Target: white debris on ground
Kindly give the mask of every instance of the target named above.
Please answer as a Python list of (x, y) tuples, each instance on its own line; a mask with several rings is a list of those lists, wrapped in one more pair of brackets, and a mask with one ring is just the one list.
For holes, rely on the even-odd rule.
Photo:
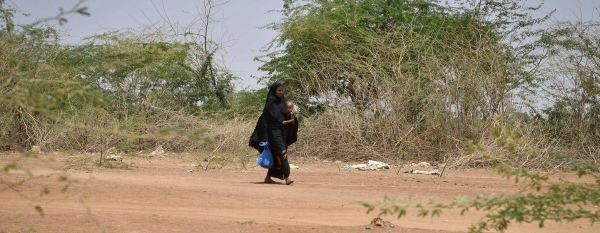
[(159, 145), (154, 151), (150, 153), (149, 157), (159, 156), (160, 157), (164, 157), (165, 152), (164, 151), (161, 145)]
[[(427, 162), (421, 162), (408, 164), (403, 165), (404, 169), (409, 169), (403, 173), (416, 174), (435, 175), (439, 175), (440, 173), (438, 169), (430, 170), (433, 168), (438, 168), (434, 166)], [(367, 164), (346, 165), (340, 168), (343, 170), (359, 170), (363, 171), (372, 170), (381, 170), (390, 169), (390, 165), (379, 161), (369, 160)]]
[(109, 155), (105, 157), (105, 160), (112, 161), (122, 161), (123, 157), (122, 159), (122, 156), (116, 155)]
[(341, 169), (346, 170), (359, 170), (363, 171), (370, 170), (378, 170), (389, 169), (390, 167), (388, 164), (378, 161), (369, 160), (367, 164), (347, 165), (341, 168)]
[(440, 173), (438, 169), (439, 165), (437, 166), (432, 166), (430, 163), (426, 162), (418, 162), (420, 163), (415, 163), (407, 164), (403, 165), (404, 169), (406, 169), (407, 170), (403, 173), (414, 174), (435, 175), (440, 175)]
[(37, 154), (41, 154), (41, 150), (39, 146), (33, 146), (30, 151)]
[(110, 161), (122, 161), (123, 159), (124, 158), (120, 155), (119, 154), (115, 146), (110, 148), (105, 151), (106, 155), (104, 158), (105, 160)]
[(440, 175), (440, 173), (438, 169), (436, 169), (431, 171), (427, 171), (415, 170), (407, 171), (404, 173), (417, 174), (434, 175)]
[(291, 170), (292, 169), (299, 169), (299, 166), (297, 166), (293, 164), (289, 164)]
[(112, 155), (117, 154), (117, 150), (116, 147), (112, 147), (108, 149), (107, 149), (105, 153), (108, 155)]

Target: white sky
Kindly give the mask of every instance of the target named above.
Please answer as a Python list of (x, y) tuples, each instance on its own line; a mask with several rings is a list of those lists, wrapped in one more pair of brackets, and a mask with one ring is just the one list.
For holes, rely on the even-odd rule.
[[(234, 74), (242, 79), (237, 85), (237, 89), (252, 88), (258, 87), (257, 80), (251, 77), (263, 75), (257, 70), (261, 63), (253, 61), (255, 57), (265, 54), (258, 51), (276, 36), (276, 32), (266, 29), (258, 28), (272, 22), (277, 22), (281, 17), (280, 13), (268, 11), (282, 9), (283, 0), (232, 0), (222, 8), (217, 17), (225, 19), (225, 21), (215, 26), (215, 30), (221, 30), (236, 39), (232, 46), (227, 48), (225, 62), (228, 67)], [(65, 41), (69, 43), (77, 43), (86, 36), (100, 34), (106, 31), (115, 30), (159, 22), (161, 19), (154, 6), (162, 8), (164, 3), (164, 10), (173, 21), (179, 21), (185, 24), (189, 22), (192, 14), (196, 13), (196, 6), (201, 7), (204, 0), (88, 0), (82, 5), (87, 6), (90, 17), (77, 15), (68, 17), (68, 23), (58, 29), (68, 30), (69, 36)], [(25, 23), (32, 22), (39, 18), (54, 16), (59, 12), (58, 8), (69, 9), (79, 1), (77, 0), (13, 0), (21, 12), (32, 14), (27, 17), (16, 14), (16, 23)], [(599, 21), (600, 15), (594, 15), (594, 6), (600, 6), (600, 0), (547, 0), (541, 12), (549, 12), (554, 9), (558, 9), (553, 20), (574, 19), (575, 16), (581, 16), (585, 19), (590, 19), (594, 16), (593, 20)], [(528, 0), (528, 6), (537, 4), (542, 0)]]

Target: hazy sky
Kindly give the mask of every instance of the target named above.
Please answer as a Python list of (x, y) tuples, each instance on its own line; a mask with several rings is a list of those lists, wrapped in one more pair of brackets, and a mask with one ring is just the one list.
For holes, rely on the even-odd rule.
[[(257, 81), (250, 76), (262, 76), (257, 69), (261, 64), (252, 59), (263, 54), (259, 50), (276, 36), (276, 32), (266, 29), (259, 29), (259, 27), (279, 20), (281, 16), (278, 12), (269, 13), (268, 11), (282, 9), (283, 0), (231, 0), (228, 4), (224, 5), (217, 14), (217, 18), (224, 18), (224, 22), (214, 25), (217, 34), (226, 34), (236, 39), (227, 50), (225, 61), (227, 65), (234, 74), (242, 79), (238, 84), (238, 88), (251, 87), (258, 87)], [(77, 15), (68, 17), (68, 23), (58, 29), (68, 30), (69, 37), (64, 40), (69, 43), (77, 43), (84, 37), (102, 33), (109, 30), (115, 30), (159, 22), (161, 18), (154, 7), (158, 7), (161, 13), (166, 13), (172, 21), (179, 21), (183, 23), (189, 23), (192, 17), (203, 4), (203, 0), (88, 0), (82, 5), (88, 7), (89, 17)], [(39, 18), (43, 18), (56, 15), (59, 11), (59, 7), (69, 9), (79, 1), (77, 0), (13, 0), (21, 12), (31, 14), (27, 17), (16, 14), (17, 23), (25, 23), (32, 22)], [(594, 15), (593, 6), (600, 6), (600, 0), (546, 0), (542, 12), (549, 12), (556, 8), (555, 20), (574, 19), (575, 16), (582, 16), (586, 19), (590, 19), (593, 15), (598, 22), (600, 15)], [(542, 0), (528, 0), (528, 4), (535, 5)]]

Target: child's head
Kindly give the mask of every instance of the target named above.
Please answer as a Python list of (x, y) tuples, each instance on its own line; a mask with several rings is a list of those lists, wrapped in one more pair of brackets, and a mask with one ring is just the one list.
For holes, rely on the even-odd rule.
[(286, 102), (286, 107), (289, 112), (293, 112), (294, 106), (293, 102), (289, 101)]

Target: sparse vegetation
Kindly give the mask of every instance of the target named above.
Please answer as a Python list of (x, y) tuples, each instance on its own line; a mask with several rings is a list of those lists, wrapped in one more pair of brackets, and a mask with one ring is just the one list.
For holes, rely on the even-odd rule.
[[(518, 148), (523, 148), (525, 156), (538, 157), (540, 152), (533, 148), (516, 132), (495, 124), (491, 129), (496, 140), (496, 147), (503, 152), (496, 155), (492, 155), (487, 159), (497, 161), (495, 168), (502, 177), (516, 182), (525, 184), (522, 189), (515, 193), (503, 193), (481, 194), (474, 197), (464, 196), (458, 196), (448, 202), (433, 200), (427, 203), (416, 203), (411, 200), (401, 200), (395, 197), (385, 196), (383, 200), (375, 203), (358, 202), (367, 208), (367, 212), (379, 211), (379, 215), (391, 215), (400, 218), (405, 217), (411, 210), (416, 212), (419, 217), (440, 217), (447, 210), (458, 209), (462, 215), (470, 211), (478, 211), (483, 212), (484, 216), (469, 228), (469, 232), (485, 232), (493, 230), (500, 232), (506, 231), (511, 223), (537, 223), (540, 228), (544, 228), (546, 221), (565, 222), (569, 223), (581, 219), (588, 220), (592, 225), (600, 220), (600, 211), (591, 207), (600, 205), (600, 178), (598, 168), (591, 163), (579, 164), (573, 168), (580, 178), (584, 176), (590, 176), (594, 182), (573, 181), (562, 179), (555, 181), (550, 179), (550, 173), (544, 173), (537, 171), (530, 171), (525, 168), (516, 168), (506, 162), (503, 157), (508, 156), (513, 158), (522, 156), (517, 153)], [(472, 153), (476, 151), (486, 152), (480, 145), (471, 144), (465, 149)]]
[[(294, 156), (349, 161), (374, 159), (397, 164), (414, 160), (437, 162), (449, 169), (496, 168), (507, 178), (527, 179), (529, 185), (519, 195), (485, 196), (417, 206), (422, 216), (440, 214), (443, 208), (487, 208), (493, 211), (471, 231), (507, 229), (508, 223), (553, 220), (588, 219), (598, 221), (598, 212), (562, 207), (587, 201), (597, 203), (598, 184), (582, 184), (565, 181), (550, 184), (540, 172), (578, 171), (582, 175), (596, 176), (600, 165), (600, 37), (598, 21), (551, 22), (548, 15), (537, 18), (529, 17), (541, 6), (529, 6), (525, 0), (470, 0), (448, 5), (432, 0), (284, 0), (283, 19), (267, 26), (279, 32), (265, 55), (257, 58), (268, 75), (260, 80), (264, 83), (282, 79), (286, 85), (286, 95), (300, 106), (302, 118), (299, 140), (294, 146)], [(233, 81), (238, 79), (216, 56), (228, 46), (211, 38), (212, 11), (228, 1), (205, 0), (204, 8), (195, 16), (204, 20), (186, 27), (170, 22), (115, 31), (89, 37), (80, 45), (62, 46), (57, 29), (44, 25), (44, 20), (66, 23), (65, 14), (90, 15), (81, 1), (71, 9), (29, 25), (16, 25), (12, 17), (19, 10), (12, 1), (0, 0), (0, 129), (0, 151), (21, 151), (25, 157), (36, 157), (39, 153), (29, 151), (36, 145), (43, 151), (57, 151), (97, 153), (99, 157), (78, 157), (68, 163), (70, 168), (93, 169), (97, 166), (120, 169), (134, 169), (134, 164), (121, 161), (104, 161), (109, 147), (125, 154), (151, 151), (160, 146), (170, 153), (190, 153), (198, 171), (228, 167), (247, 170), (257, 154), (246, 142), (266, 97), (266, 89), (234, 91)], [(23, 180), (14, 182), (1, 179), (1, 191), (12, 190), (26, 180), (36, 177), (18, 163), (2, 164), (4, 173), (17, 170), (29, 175)], [(386, 197), (382, 213), (403, 215), (405, 208)], [(532, 207), (524, 212), (506, 212), (519, 205)], [(537, 205), (544, 201), (564, 203), (559, 205)], [(42, 205), (34, 205), (35, 210), (43, 214)], [(377, 206), (365, 203), (371, 212)]]
[(237, 224), (242, 225), (248, 225), (257, 224), (253, 221), (255, 220), (251, 220), (247, 221), (237, 221)]

